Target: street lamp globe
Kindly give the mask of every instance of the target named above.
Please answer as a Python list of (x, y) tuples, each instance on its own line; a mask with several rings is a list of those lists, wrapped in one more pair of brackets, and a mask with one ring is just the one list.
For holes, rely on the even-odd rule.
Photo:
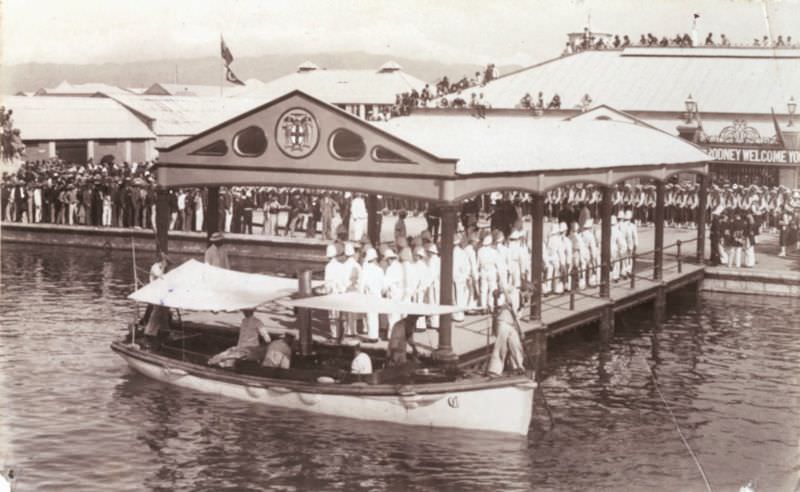
[(690, 93), (688, 97), (685, 101), (685, 106), (687, 114), (687, 124), (692, 122), (697, 111), (697, 103), (692, 97)]

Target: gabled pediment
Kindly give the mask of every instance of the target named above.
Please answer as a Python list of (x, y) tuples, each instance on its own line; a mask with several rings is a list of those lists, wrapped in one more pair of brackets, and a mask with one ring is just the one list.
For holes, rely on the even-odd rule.
[(257, 184), (270, 185), (298, 185), (297, 175), (302, 175), (308, 187), (335, 187), (331, 182), (343, 183), (347, 180), (354, 183), (354, 190), (369, 187), (361, 178), (380, 178), (388, 181), (372, 192), (381, 193), (390, 188), (392, 179), (407, 182), (411, 179), (452, 178), (455, 174), (455, 161), (435, 156), (361, 119), (299, 91), (294, 91), (236, 117), (168, 148), (160, 150), (158, 172), (159, 183), (165, 186)]

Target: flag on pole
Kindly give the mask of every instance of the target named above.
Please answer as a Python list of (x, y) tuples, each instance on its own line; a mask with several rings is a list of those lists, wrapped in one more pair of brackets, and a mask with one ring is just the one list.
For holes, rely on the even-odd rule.
[(771, 113), (775, 131), (776, 133), (776, 143), (780, 145), (781, 147), (786, 148), (782, 130), (777, 120), (776, 114), (773, 108), (771, 106)]
[(221, 56), (224, 62), (226, 72), (225, 79), (229, 82), (238, 85), (245, 85), (233, 72), (230, 66), (234, 59), (233, 55), (221, 35)]
[(225, 66), (228, 68), (234, 59), (232, 54), (230, 50), (226, 44), (223, 37), (221, 35), (221, 55), (225, 63)]

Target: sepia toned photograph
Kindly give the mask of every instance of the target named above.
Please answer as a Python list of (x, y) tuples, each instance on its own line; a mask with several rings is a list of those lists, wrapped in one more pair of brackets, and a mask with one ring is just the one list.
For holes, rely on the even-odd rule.
[(137, 0), (0, 0), (0, 491), (575, 491), (800, 492), (800, 114), (800, 0)]

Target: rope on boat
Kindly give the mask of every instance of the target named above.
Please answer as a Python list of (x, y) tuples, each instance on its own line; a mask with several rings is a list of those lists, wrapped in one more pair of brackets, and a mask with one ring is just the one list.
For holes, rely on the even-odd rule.
[(681, 429), (677, 420), (670, 406), (662, 393), (655, 374), (651, 367), (643, 357), (642, 362), (647, 368), (651, 376), (655, 388), (664, 406), (669, 414), (678, 433), (683, 443), (693, 460), (701, 475), (708, 492), (713, 492), (711, 485), (702, 465), (700, 461), (692, 449)]

